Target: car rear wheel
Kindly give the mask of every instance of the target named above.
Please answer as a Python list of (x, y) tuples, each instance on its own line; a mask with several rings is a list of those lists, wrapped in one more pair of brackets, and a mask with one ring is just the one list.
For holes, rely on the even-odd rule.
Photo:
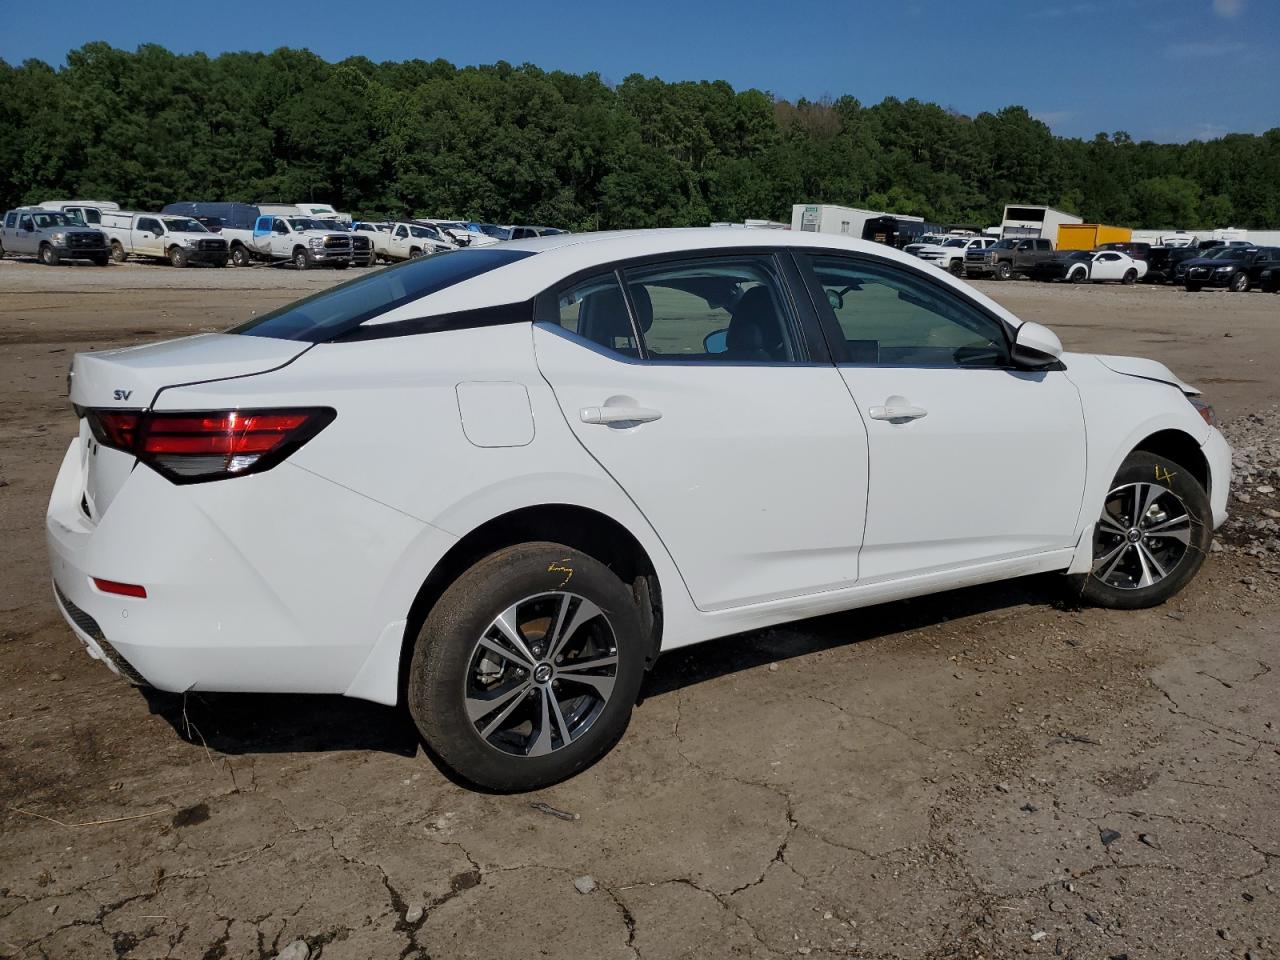
[(42, 264), (49, 266), (55, 266), (59, 264), (61, 259), (58, 251), (48, 244), (42, 244), (39, 249), (39, 259)]
[(557, 543), (538, 542), (503, 549), (478, 562), (448, 588), (430, 612), (416, 638), (408, 678), (407, 701), (425, 743), (457, 775), (481, 787), (503, 791), (531, 790), (565, 779), (592, 764), (618, 741), (628, 724), (643, 675), (647, 638), (635, 599), (626, 585), (600, 561)]
[(118, 263), (122, 263), (126, 262), (128, 256), (122, 244), (117, 241), (112, 241), (110, 253), (111, 259)]
[(1082, 598), (1101, 606), (1119, 609), (1136, 609), (1162, 604), (1183, 588), (1200, 569), (1211, 538), (1210, 507), (1207, 492), (1184, 465), (1149, 452), (1135, 451), (1124, 461), (1106, 497), (1094, 531), (1092, 572), (1084, 579)]
[(1137, 278), (1137, 270), (1132, 268), (1127, 270), (1123, 276), (1121, 282), (1125, 285), (1130, 285), (1134, 284)]
[(1241, 271), (1234, 274), (1231, 279), (1229, 289), (1233, 292), (1247, 292), (1250, 287), (1250, 279), (1247, 273)]
[(1001, 280), (1008, 280), (1012, 278), (1013, 272), (1011, 264), (1007, 262), (1002, 262), (997, 265), (995, 272), (996, 279)]

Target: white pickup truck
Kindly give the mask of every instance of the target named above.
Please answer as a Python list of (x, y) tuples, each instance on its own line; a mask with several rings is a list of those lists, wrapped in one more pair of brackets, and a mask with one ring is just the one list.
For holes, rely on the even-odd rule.
[(184, 267), (199, 263), (209, 264), (216, 267), (225, 267), (228, 261), (228, 242), (191, 217), (123, 211), (101, 211), (101, 228), (108, 238), (112, 259), (121, 264), (131, 256), (166, 260), (175, 267)]
[(963, 276), (965, 272), (965, 254), (971, 250), (982, 250), (994, 245), (998, 238), (986, 236), (951, 236), (936, 244), (925, 244), (909, 251), (919, 258), (933, 264), (958, 276)]
[(257, 218), (251, 230), (223, 226), (219, 235), (230, 243), (231, 259), (236, 266), (246, 266), (255, 261), (292, 261), (298, 269), (327, 266), (343, 270), (352, 263), (352, 242), (348, 233), (326, 229), (307, 216), (262, 215)]
[(458, 245), (435, 227), (411, 222), (392, 222), (386, 231), (373, 230), (367, 234), (372, 241), (375, 253), (386, 260), (401, 261), (455, 249)]

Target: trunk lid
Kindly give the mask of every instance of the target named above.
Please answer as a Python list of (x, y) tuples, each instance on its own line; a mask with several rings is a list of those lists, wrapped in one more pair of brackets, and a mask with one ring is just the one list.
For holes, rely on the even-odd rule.
[[(150, 409), (160, 391), (170, 386), (189, 385), (264, 373), (288, 363), (310, 347), (311, 343), (231, 334), (208, 334), (111, 351), (77, 354), (72, 362), (69, 397), (78, 410), (143, 410)], [(79, 434), (83, 488), (82, 509), (92, 521), (100, 520), (136, 463), (133, 455), (98, 444), (82, 415)]]

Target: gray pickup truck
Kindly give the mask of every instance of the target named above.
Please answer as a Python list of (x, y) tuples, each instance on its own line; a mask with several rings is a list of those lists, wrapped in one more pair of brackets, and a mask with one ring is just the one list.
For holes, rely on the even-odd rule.
[(1007, 280), (1019, 276), (1029, 276), (1037, 265), (1054, 256), (1054, 245), (1050, 240), (1038, 238), (1006, 238), (985, 249), (972, 249), (965, 255), (964, 272), (968, 278), (991, 276), (1000, 280)]
[(54, 266), (65, 260), (84, 259), (105, 267), (110, 261), (110, 252), (105, 234), (99, 230), (87, 228), (77, 216), (60, 211), (37, 208), (20, 208), (6, 212), (0, 224), (0, 257), (9, 254), (23, 254), (36, 256), (44, 265)]

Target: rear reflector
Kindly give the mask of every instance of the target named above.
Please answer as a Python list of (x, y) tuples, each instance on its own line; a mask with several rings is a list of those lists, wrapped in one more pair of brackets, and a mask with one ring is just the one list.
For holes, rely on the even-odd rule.
[(124, 583), (93, 577), (93, 582), (97, 589), (105, 593), (115, 594), (134, 598), (145, 599), (147, 595), (145, 586)]
[(87, 410), (85, 414), (95, 438), (103, 445), (129, 453), (175, 483), (201, 482), (264, 471), (285, 459), (333, 420), (337, 414), (330, 408), (163, 412)]

